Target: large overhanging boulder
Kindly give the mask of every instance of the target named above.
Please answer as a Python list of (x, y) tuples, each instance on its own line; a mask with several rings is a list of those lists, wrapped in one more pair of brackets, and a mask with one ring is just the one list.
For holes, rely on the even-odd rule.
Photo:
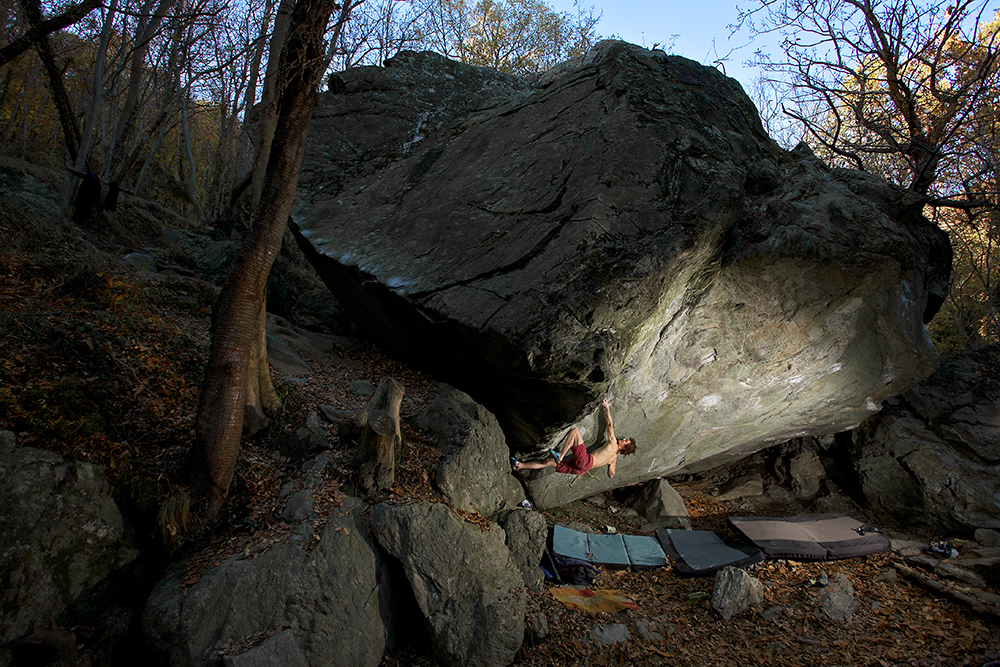
[(610, 395), (617, 434), (637, 438), (639, 453), (619, 461), (615, 479), (595, 473), (579, 478), (546, 471), (527, 483), (535, 502), (547, 507), (605, 489), (726, 462), (777, 441), (849, 429), (936, 368), (936, 354), (922, 323), (941, 303), (951, 265), (947, 237), (921, 216), (922, 199), (859, 172), (828, 168), (804, 146), (787, 153), (766, 136), (753, 105), (735, 81), (692, 61), (610, 40), (534, 81), (518, 80), (427, 54), (403, 53), (383, 67), (348, 71), (332, 81), (313, 126), (296, 212), (300, 242), (327, 285), (377, 341), (470, 394), (496, 415), (514, 452), (552, 446), (575, 424), (591, 444), (600, 435), (596, 407)]

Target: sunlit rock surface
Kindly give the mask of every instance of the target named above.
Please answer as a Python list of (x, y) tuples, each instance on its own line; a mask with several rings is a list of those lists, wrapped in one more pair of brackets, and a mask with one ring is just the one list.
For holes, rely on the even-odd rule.
[(601, 397), (610, 396), (617, 434), (637, 438), (639, 453), (620, 461), (615, 479), (597, 471), (579, 478), (544, 470), (525, 479), (533, 500), (542, 507), (680, 471), (707, 468), (794, 436), (827, 434), (850, 428), (936, 368), (936, 355), (922, 323), (944, 297), (951, 260), (947, 237), (921, 216), (921, 200), (859, 172), (829, 169), (805, 148), (784, 152), (765, 135), (753, 105), (733, 79), (685, 59), (610, 40), (534, 81), (515, 79), (427, 54), (403, 53), (383, 68), (363, 68), (334, 77), (314, 122), (294, 220), (301, 228), (301, 243), (333, 293), (377, 341), (467, 392), (496, 415), (514, 452), (552, 446), (575, 424), (591, 444), (602, 431), (595, 418)]

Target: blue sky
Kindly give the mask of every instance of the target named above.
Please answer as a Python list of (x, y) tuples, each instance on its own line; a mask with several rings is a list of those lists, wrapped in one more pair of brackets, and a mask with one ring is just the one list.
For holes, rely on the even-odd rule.
[[(594, 6), (596, 13), (604, 12), (596, 31), (603, 35), (617, 35), (626, 41), (650, 47), (657, 43), (663, 48), (673, 44), (669, 52), (709, 65), (718, 58), (730, 54), (725, 66), (725, 73), (739, 80), (746, 90), (755, 76), (754, 71), (743, 66), (744, 62), (752, 57), (756, 45), (748, 45), (748, 37), (745, 30), (731, 38), (728, 26), (737, 20), (737, 8), (735, 2), (719, 0), (612, 0), (580, 0), (583, 7)], [(549, 4), (559, 11), (575, 13), (573, 0), (549, 0)]]

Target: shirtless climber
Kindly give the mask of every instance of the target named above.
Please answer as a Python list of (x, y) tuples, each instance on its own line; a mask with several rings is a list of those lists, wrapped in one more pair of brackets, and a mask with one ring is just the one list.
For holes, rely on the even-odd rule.
[[(615, 438), (609, 403), (606, 397), (601, 404), (606, 424), (607, 442), (590, 454), (579, 430), (575, 427), (568, 433), (559, 452), (552, 450), (548, 453), (552, 457), (544, 461), (520, 462), (512, 457), (512, 465), (516, 470), (555, 467), (557, 472), (580, 475), (594, 468), (608, 466), (608, 477), (614, 477), (616, 470), (616, 463), (618, 456), (632, 454), (636, 448), (635, 441), (630, 438)], [(568, 460), (566, 452), (570, 452)]]

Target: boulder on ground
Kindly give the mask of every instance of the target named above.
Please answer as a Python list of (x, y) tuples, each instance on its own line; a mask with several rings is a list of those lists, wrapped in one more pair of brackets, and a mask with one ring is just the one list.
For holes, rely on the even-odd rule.
[(864, 494), (874, 513), (883, 519), (900, 525), (928, 529), (941, 534), (973, 534), (977, 528), (999, 529), (1000, 522), (1000, 418), (1000, 345), (994, 345), (947, 360), (933, 376), (887, 404), (886, 411), (869, 420), (853, 433), (852, 459)]
[(458, 509), (477, 512), (491, 517), (504, 507), (512, 507), (523, 499), (524, 493), (512, 493), (509, 459), (510, 454), (503, 432), (494, 416), (465, 393), (454, 389), (449, 389), (441, 393), (427, 405), (418, 417), (418, 426), (432, 434), (435, 443), (446, 454), (434, 477), (435, 486)]
[(689, 516), (683, 499), (677, 491), (664, 479), (650, 481), (636, 494), (628, 500), (628, 505), (649, 521), (657, 523), (683, 525), (681, 519)]
[(322, 529), (322, 536), (310, 550), (312, 535), (298, 536), (293, 542), (252, 547), (255, 558), (231, 557), (205, 571), (192, 583), (181, 566), (154, 586), (143, 615), (143, 626), (150, 645), (160, 653), (159, 657), (173, 667), (211, 667), (218, 663), (218, 651), (229, 639), (237, 643), (255, 634), (287, 627), (310, 665), (355, 667), (380, 665), (386, 642), (386, 631), (380, 606), (381, 573), (375, 549), (369, 540), (358, 500), (346, 498), (342, 515), (333, 517)]
[(578, 426), (591, 446), (601, 433), (597, 418), (601, 398), (611, 396), (617, 434), (638, 439), (638, 454), (619, 461), (616, 478), (536, 473), (526, 476), (535, 505), (547, 507), (681, 471), (697, 472), (803, 434), (824, 435), (849, 429), (880, 409), (880, 403), (932, 373), (938, 359), (923, 324), (947, 294), (951, 252), (946, 234), (921, 216), (924, 198), (857, 171), (828, 168), (804, 146), (790, 153), (779, 148), (764, 132), (753, 104), (734, 80), (690, 60), (607, 40), (580, 58), (558, 65), (536, 80), (516, 79), (430, 54), (400, 53), (382, 68), (368, 67), (337, 74), (313, 121), (294, 218), (304, 252), (355, 322), (380, 343), (466, 392), (496, 415), (514, 452), (553, 447), (571, 426)]
[(822, 482), (826, 477), (826, 471), (818, 455), (810, 449), (805, 449), (789, 460), (789, 474), (794, 495), (799, 499), (808, 500), (816, 498), (822, 490)]
[(370, 513), (371, 527), (382, 547), (401, 562), (428, 628), (434, 653), (438, 660), (447, 667), (504, 667), (512, 662), (524, 636), (525, 602), (520, 571), (510, 560), (503, 530), (494, 524), (487, 530), (461, 519), (443, 503), (425, 503), (405, 506), (375, 506)]
[(54, 620), (84, 592), (134, 559), (137, 552), (125, 539), (122, 516), (109, 494), (103, 468), (93, 464), (67, 461), (54, 452), (30, 447), (15, 447), (13, 433), (3, 432), (0, 451), (0, 569), (3, 573), (3, 586), (0, 592), (0, 646), (28, 632), (34, 622), (39, 628)]

